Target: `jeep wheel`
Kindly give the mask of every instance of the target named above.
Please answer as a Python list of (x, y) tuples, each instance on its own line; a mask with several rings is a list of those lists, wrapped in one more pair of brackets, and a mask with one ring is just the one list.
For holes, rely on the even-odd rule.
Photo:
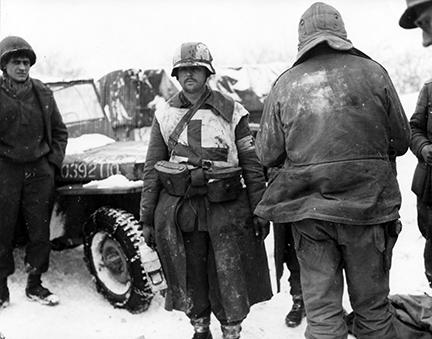
[(117, 307), (126, 309), (133, 313), (139, 313), (146, 310), (154, 296), (141, 261), (140, 246), (145, 246), (142, 235), (137, 221), (132, 214), (113, 208), (102, 207), (95, 211), (83, 228), (84, 238), (84, 249), (85, 259), (89, 270), (95, 280), (97, 290), (107, 298), (111, 304)]

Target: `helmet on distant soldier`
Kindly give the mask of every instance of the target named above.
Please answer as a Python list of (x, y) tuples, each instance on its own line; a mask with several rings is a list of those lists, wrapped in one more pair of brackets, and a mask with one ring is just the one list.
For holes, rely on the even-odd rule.
[(432, 0), (406, 0), (407, 4), (407, 8), (402, 15), (399, 21), (399, 25), (403, 28), (410, 29), (418, 27), (415, 23), (416, 20), (419, 12), (423, 9), (427, 7), (432, 6)]
[(30, 44), (22, 38), (17, 36), (9, 36), (0, 41), (0, 68), (3, 70), (5, 66), (8, 62), (12, 56), (25, 56), (29, 58), (31, 66), (35, 64), (36, 60), (36, 55)]
[(187, 42), (181, 44), (174, 55), (173, 60), (173, 66), (171, 76), (177, 76), (178, 68), (182, 67), (201, 66), (206, 68), (209, 74), (216, 74), (212, 64), (213, 59), (209, 50), (207, 46), (200, 42)]

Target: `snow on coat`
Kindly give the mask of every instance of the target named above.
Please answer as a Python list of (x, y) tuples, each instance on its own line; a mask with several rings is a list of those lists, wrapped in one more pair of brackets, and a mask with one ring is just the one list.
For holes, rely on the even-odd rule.
[(401, 202), (400, 192), (392, 164), (397, 156), (403, 155), (408, 149), (410, 135), (408, 122), (392, 82), (383, 67), (368, 58), (351, 54), (327, 50), (290, 69), (279, 78), (272, 89), (266, 102), (257, 139), (257, 154), (265, 167), (281, 166), (280, 171), (269, 184), (265, 194), (254, 212), (262, 217), (279, 223), (297, 221), (308, 218), (351, 224), (364, 225), (382, 223), (399, 218), (398, 212)]
[[(220, 291), (222, 304), (228, 321), (242, 321), (248, 313), (251, 305), (271, 298), (272, 294), (266, 254), (264, 244), (255, 237), (252, 225), (252, 211), (260, 199), (265, 188), (265, 182), (263, 172), (256, 155), (247, 121), (247, 111), (240, 105), (215, 90), (211, 94), (204, 104), (205, 109), (199, 109), (181, 135), (178, 143), (172, 152), (168, 152), (168, 139), (176, 125), (187, 110), (178, 95), (171, 99), (165, 109), (156, 113), (149, 144), (144, 172), (144, 184), (141, 201), (140, 220), (147, 224), (154, 224), (157, 248), (167, 281), (166, 309), (187, 311), (191, 304), (187, 294), (186, 277), (186, 256), (182, 233), (189, 227), (207, 231), (213, 249), (218, 280), (210, 283)], [(188, 164), (197, 166), (203, 160), (208, 160), (214, 165), (225, 167), (242, 166), (242, 175), (246, 186), (235, 200), (217, 203), (210, 202), (206, 196), (187, 198), (172, 196), (162, 189), (153, 165), (159, 160), (183, 161)]]

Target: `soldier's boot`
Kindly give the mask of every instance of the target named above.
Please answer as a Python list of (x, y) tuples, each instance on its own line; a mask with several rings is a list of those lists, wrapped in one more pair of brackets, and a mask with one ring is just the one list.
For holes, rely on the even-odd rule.
[(7, 307), (9, 304), (10, 297), (9, 294), (9, 290), (7, 284), (7, 278), (1, 278), (0, 281), (0, 309), (3, 308)]
[(226, 325), (222, 324), (221, 327), (222, 332), (223, 336), (223, 339), (239, 339), (240, 337), (241, 327), (241, 323), (236, 323), (238, 324), (232, 324)]
[(197, 318), (189, 320), (194, 328), (194, 335), (191, 339), (212, 339), (212, 335), (209, 328), (210, 324), (210, 316), (207, 316), (203, 317)]
[(301, 295), (295, 295), (297, 296), (293, 296), (293, 303), (291, 311), (288, 313), (285, 319), (285, 322), (288, 327), (297, 327), (301, 322), (303, 317), (305, 317), (305, 309), (303, 299)]
[(59, 300), (58, 296), (54, 294), (46, 288), (42, 286), (41, 279), (41, 274), (29, 274), (28, 276), (27, 285), (25, 291), (26, 295), (29, 300), (36, 301), (44, 305), (50, 306), (54, 306), (59, 304)]

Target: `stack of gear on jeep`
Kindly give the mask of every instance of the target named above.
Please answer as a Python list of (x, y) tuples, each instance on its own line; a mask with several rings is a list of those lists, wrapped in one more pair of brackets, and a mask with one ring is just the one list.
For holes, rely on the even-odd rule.
[[(163, 69), (128, 69), (126, 70), (118, 70), (108, 73), (98, 80), (98, 84), (102, 105), (107, 113), (114, 129), (117, 139), (122, 140), (140, 140), (152, 122), (156, 110), (165, 104), (168, 100), (179, 92), (179, 85), (169, 78), (169, 74)], [(226, 95), (242, 105), (249, 113), (250, 126), (254, 134), (258, 129), (260, 118), (262, 113), (264, 100), (277, 76), (288, 66), (284, 63), (272, 63), (256, 65), (245, 65), (238, 67), (218, 67), (218, 73), (211, 76), (208, 82), (209, 87)]]

